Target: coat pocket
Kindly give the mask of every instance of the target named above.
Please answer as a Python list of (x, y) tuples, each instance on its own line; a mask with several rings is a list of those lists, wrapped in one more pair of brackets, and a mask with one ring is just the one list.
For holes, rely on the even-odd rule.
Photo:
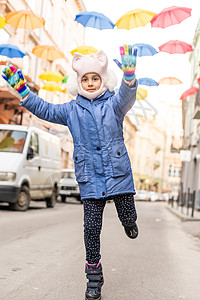
[(112, 148), (109, 149), (109, 152), (112, 166), (113, 170), (113, 177), (116, 177), (126, 175), (126, 174), (131, 172), (131, 167), (130, 160), (125, 146), (126, 145), (118, 143), (120, 144), (113, 144)]
[(87, 182), (88, 180), (88, 178), (85, 163), (85, 155), (84, 151), (74, 151), (73, 157), (74, 161), (75, 169), (75, 173), (77, 182)]

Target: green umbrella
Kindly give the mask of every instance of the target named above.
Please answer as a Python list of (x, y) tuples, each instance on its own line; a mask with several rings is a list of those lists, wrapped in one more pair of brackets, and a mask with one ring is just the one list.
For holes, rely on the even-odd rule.
[(68, 75), (64, 77), (62, 81), (62, 83), (67, 83), (68, 78), (69, 76)]

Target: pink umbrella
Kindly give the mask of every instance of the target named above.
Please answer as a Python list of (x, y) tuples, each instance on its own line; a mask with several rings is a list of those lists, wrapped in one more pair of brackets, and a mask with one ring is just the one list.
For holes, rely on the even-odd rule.
[(192, 86), (192, 87), (187, 90), (181, 95), (180, 100), (184, 100), (189, 96), (194, 94), (198, 92), (199, 88), (195, 87)]
[(192, 46), (189, 44), (185, 42), (177, 40), (171, 40), (163, 44), (158, 47), (160, 51), (165, 52), (172, 54), (185, 54), (187, 52), (193, 51)]
[(191, 8), (181, 7), (174, 6), (167, 8), (163, 9), (160, 13), (155, 15), (151, 20), (151, 27), (158, 27), (165, 28), (169, 26), (181, 23), (182, 21), (191, 16)]

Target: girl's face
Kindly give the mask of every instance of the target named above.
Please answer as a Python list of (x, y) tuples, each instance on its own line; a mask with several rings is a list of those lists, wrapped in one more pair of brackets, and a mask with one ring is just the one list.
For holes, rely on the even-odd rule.
[(81, 81), (82, 88), (86, 91), (90, 93), (92, 93), (98, 90), (101, 86), (102, 81), (100, 76), (96, 73), (89, 73), (85, 74), (82, 78)]

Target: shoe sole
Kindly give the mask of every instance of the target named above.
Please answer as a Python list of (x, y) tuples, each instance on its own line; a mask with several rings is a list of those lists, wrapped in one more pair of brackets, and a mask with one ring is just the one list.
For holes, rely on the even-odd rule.
[(100, 300), (101, 298), (101, 296), (98, 298), (93, 299), (95, 298), (86, 298), (85, 296), (85, 300)]

